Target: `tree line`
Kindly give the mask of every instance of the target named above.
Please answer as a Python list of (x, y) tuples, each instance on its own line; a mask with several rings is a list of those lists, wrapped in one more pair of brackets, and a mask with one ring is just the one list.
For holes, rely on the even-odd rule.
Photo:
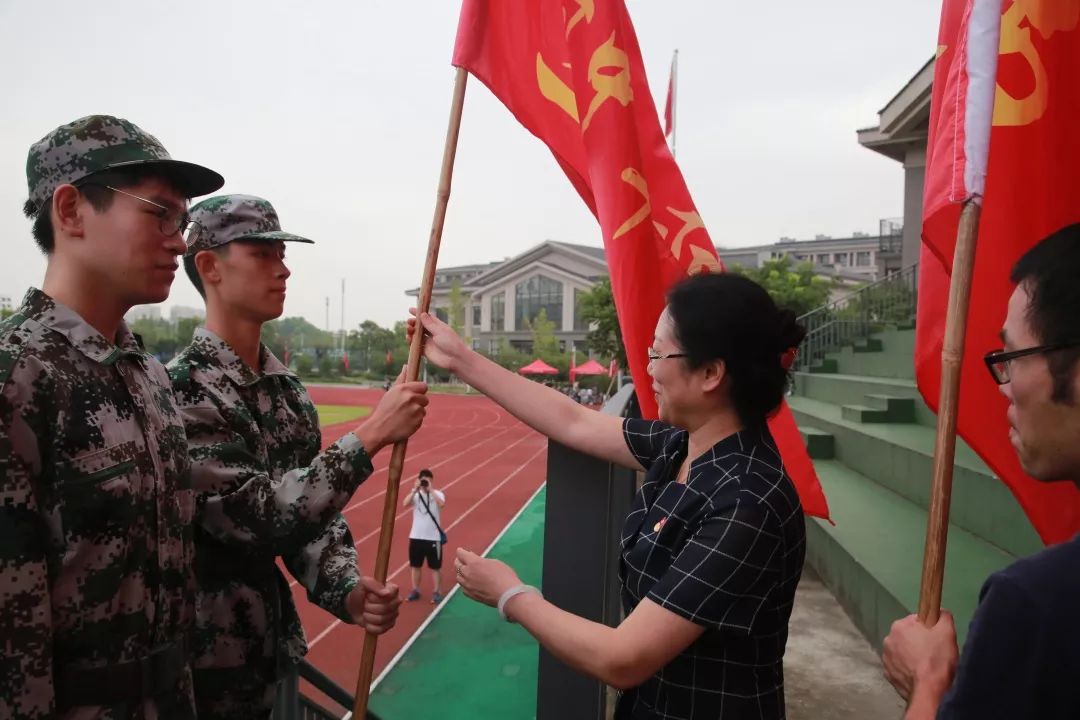
[[(320, 329), (302, 317), (286, 317), (265, 323), (262, 340), (280, 360), (285, 361), (302, 376), (363, 376), (373, 380), (395, 377), (408, 357), (405, 320), (386, 328), (368, 319), (344, 334)], [(811, 263), (793, 264), (788, 257), (767, 260), (760, 268), (746, 269), (734, 265), (730, 271), (745, 274), (764, 286), (779, 305), (802, 315), (825, 304), (834, 286), (833, 280), (815, 274)], [(590, 354), (606, 364), (613, 357), (621, 368), (626, 368), (626, 358), (609, 278), (604, 277), (581, 297), (581, 316), (590, 326), (584, 346), (578, 348), (577, 362), (584, 363)], [(559, 370), (558, 379), (566, 380), (572, 360), (571, 348), (561, 348), (551, 320), (543, 310), (527, 324), (532, 337), (529, 351), (514, 347), (503, 337), (494, 348), (482, 347), (477, 349), (503, 367), (515, 370), (538, 358)], [(165, 363), (190, 343), (195, 328), (203, 322), (198, 318), (185, 318), (175, 321), (158, 318), (142, 318), (131, 322), (131, 329), (140, 336), (146, 350)], [(444, 318), (460, 335), (464, 336), (468, 298), (456, 284), (451, 290)], [(438, 380), (448, 380), (448, 374), (431, 366), (428, 374)], [(11, 315), (12, 311), (2, 310), (0, 320)]]

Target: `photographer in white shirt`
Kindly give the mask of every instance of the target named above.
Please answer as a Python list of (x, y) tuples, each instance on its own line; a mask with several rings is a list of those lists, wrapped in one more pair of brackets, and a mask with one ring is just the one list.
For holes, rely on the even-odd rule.
[(411, 571), (412, 589), (405, 600), (414, 601), (421, 597), (420, 588), (422, 566), (426, 563), (432, 572), (434, 581), (434, 589), (431, 603), (436, 604), (444, 598), (441, 591), (442, 544), (444, 535), (441, 529), (442, 523), (440, 513), (445, 504), (445, 494), (433, 487), (433, 472), (428, 469), (421, 469), (412, 490), (404, 499), (403, 506), (412, 505), (414, 509), (409, 544), (409, 563)]

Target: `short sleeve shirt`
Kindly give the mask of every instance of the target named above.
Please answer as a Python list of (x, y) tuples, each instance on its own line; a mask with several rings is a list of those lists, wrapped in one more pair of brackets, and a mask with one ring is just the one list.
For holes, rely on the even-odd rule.
[(438, 490), (433, 490), (429, 496), (420, 491), (415, 493), (413, 501), (413, 518), (409, 538), (431, 541), (440, 541), (439, 529), (436, 524), (442, 525), (440, 502), (445, 502), (445, 494)]
[(1080, 596), (1080, 535), (1070, 541), (1052, 546), (991, 575), (982, 589), (979, 604), (971, 623), (951, 689), (944, 698), (937, 715), (938, 720), (970, 720), (986, 718), (1037, 718), (1041, 720), (1062, 720), (1080, 718), (1080, 643), (1080, 616), (1077, 612)]
[(623, 529), (620, 573), (624, 608), (628, 615), (645, 598), (705, 628), (704, 633), (688, 648), (640, 686), (622, 694), (618, 718), (742, 719), (775, 720), (785, 717), (782, 659), (788, 635), (788, 623), (805, 556), (805, 527), (801, 503), (766, 425), (750, 427), (727, 437), (692, 461), (686, 483), (676, 483), (677, 474), (688, 453), (688, 432), (657, 421), (629, 419), (624, 422), (624, 435), (630, 451), (648, 472)]

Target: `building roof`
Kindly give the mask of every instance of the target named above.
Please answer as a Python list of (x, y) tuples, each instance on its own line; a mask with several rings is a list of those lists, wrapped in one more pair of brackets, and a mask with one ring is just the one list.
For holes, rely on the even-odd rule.
[[(606, 258), (603, 248), (547, 240), (515, 256), (499, 261), (483, 264), (465, 266), (438, 268), (436, 275), (462, 274), (476, 270), (480, 271), (462, 283), (462, 290), (470, 293), (482, 287), (490, 285), (532, 263), (540, 260), (553, 250), (578, 256), (587, 262), (595, 265), (597, 272), (593, 275), (585, 275), (563, 268), (557, 268), (560, 272), (586, 280), (593, 280), (607, 272)], [(434, 285), (434, 291), (450, 290), (453, 282), (444, 282)], [(419, 287), (406, 290), (406, 295), (419, 296)]]
[[(472, 275), (460, 285), (464, 293), (470, 294), (483, 288), (497, 283), (534, 263), (542, 262), (544, 257), (553, 251), (574, 255), (597, 267), (594, 275), (586, 275), (561, 267), (555, 268), (558, 272), (587, 281), (591, 281), (607, 274), (606, 253), (602, 247), (549, 240), (545, 241), (505, 260), (487, 263), (437, 268), (436, 277), (451, 275)], [(820, 247), (841, 245), (878, 247), (881, 238), (876, 235), (839, 238), (819, 238), (811, 240), (793, 240), (785, 239), (771, 244), (729, 248), (716, 248), (721, 258), (765, 252), (812, 250)], [(434, 292), (448, 292), (454, 283), (445, 281), (434, 285)], [(419, 288), (415, 287), (406, 291), (406, 295), (419, 296)]]
[(595, 275), (584, 275), (560, 268), (563, 273), (589, 280), (607, 274), (607, 264), (601, 248), (546, 240), (522, 253), (494, 266), (485, 272), (475, 277), (470, 283), (470, 287), (477, 288), (491, 285), (546, 256), (553, 250), (576, 255), (587, 262), (594, 264), (597, 271)]
[(547, 241), (553, 245), (562, 247), (573, 250), (577, 252), (585, 254), (606, 262), (606, 253), (603, 247), (598, 247), (586, 245), (566, 243), (557, 241)]
[(932, 57), (880, 111), (878, 126), (859, 129), (857, 135), (860, 144), (895, 160), (903, 162), (909, 147), (925, 147), (928, 125), (935, 61)]
[(879, 246), (881, 239), (879, 235), (868, 235), (862, 236), (840, 237), (830, 238), (818, 238), (806, 240), (787, 239), (768, 244), (742, 247), (722, 248), (717, 247), (717, 252), (722, 256), (754, 253), (799, 250), (805, 249), (809, 251), (819, 247), (840, 245), (855, 246), (867, 245), (875, 248)]

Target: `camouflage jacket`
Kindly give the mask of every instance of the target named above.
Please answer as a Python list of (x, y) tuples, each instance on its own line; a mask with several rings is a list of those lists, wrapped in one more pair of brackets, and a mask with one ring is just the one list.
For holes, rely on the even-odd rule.
[(193, 604), (191, 519), (193, 506), (184, 427), (174, 405), (167, 375), (161, 364), (142, 351), (126, 326), (121, 324), (115, 346), (71, 310), (32, 288), (17, 313), (0, 324), (0, 683), (0, 718), (36, 718), (193, 717), (190, 671), (185, 667), (175, 691), (132, 707), (126, 704), (72, 710), (56, 690), (56, 672), (136, 661), (165, 643), (176, 642), (192, 626)]
[(278, 556), (307, 591), (309, 599), (346, 622), (353, 622), (345, 612), (344, 599), (359, 580), (353, 538), (340, 512), (373, 467), (359, 439), (350, 432), (320, 454), (321, 436), (316, 411), (300, 381), (265, 347), (261, 348), (261, 373), (255, 374), (222, 339), (204, 328), (198, 328), (191, 345), (169, 364), (174, 392), (187, 429), (196, 501), (195, 531), (197, 598), (194, 665), (196, 669), (230, 667), (304, 656), (307, 646), (291, 593), (274, 561)]

